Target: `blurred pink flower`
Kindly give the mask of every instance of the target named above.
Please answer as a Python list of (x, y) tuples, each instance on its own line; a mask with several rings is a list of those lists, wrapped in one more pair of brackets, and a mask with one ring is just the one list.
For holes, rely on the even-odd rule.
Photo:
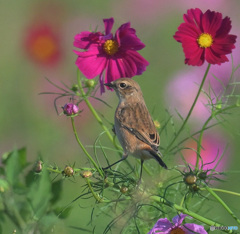
[[(145, 46), (136, 35), (136, 30), (130, 27), (130, 23), (126, 23), (120, 26), (117, 30), (114, 37), (111, 32), (114, 22), (113, 17), (108, 19), (104, 19), (105, 33), (84, 31), (75, 36), (74, 45), (75, 47), (86, 50), (82, 52), (74, 51), (78, 56), (76, 64), (82, 73), (89, 79), (91, 79), (99, 75), (102, 94), (104, 91), (104, 83), (109, 83), (114, 80), (124, 77), (130, 78), (136, 75), (141, 75), (149, 64), (137, 51), (145, 47)], [(105, 78), (103, 74), (105, 70)]]
[[(175, 109), (185, 119), (189, 111), (197, 93), (199, 86), (201, 77), (198, 73), (194, 72), (182, 72), (178, 74), (175, 78), (171, 79), (166, 88), (166, 96), (165, 94), (167, 104), (170, 108), (170, 111), (175, 113)], [(207, 107), (207, 98), (201, 93), (192, 113), (192, 119), (196, 120), (194, 122), (202, 123), (206, 121), (206, 119), (210, 116), (210, 112)]]
[(53, 28), (50, 24), (46, 23), (37, 23), (39, 24), (34, 24), (26, 31), (26, 35), (24, 41), (24, 48), (26, 53), (30, 59), (39, 64), (42, 65), (52, 66), (57, 64), (60, 60), (62, 57), (62, 52), (60, 44), (60, 36)]
[[(224, 154), (221, 160), (217, 166), (215, 170), (221, 172), (225, 171), (228, 167), (230, 159), (229, 155), (230, 155), (229, 149), (228, 151), (227, 148), (227, 143), (226, 139), (225, 139), (218, 134), (216, 132), (215, 134), (211, 133), (212, 134), (207, 134), (203, 136), (201, 154), (202, 162), (200, 159), (199, 161), (200, 167), (203, 165), (203, 170), (213, 169), (222, 155), (223, 154)], [(192, 139), (189, 139), (184, 145), (185, 149), (181, 151), (181, 152), (187, 163), (191, 164), (191, 165), (195, 166), (197, 157), (196, 158), (197, 142)]]

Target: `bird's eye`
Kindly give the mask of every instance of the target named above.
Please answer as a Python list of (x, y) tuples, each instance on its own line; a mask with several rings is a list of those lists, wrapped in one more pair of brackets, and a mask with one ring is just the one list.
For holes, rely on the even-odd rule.
[(126, 83), (121, 83), (119, 84), (120, 88), (122, 88), (123, 89), (127, 87)]

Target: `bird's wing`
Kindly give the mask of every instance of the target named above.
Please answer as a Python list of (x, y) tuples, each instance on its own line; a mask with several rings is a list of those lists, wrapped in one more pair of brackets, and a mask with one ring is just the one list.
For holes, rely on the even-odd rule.
[(140, 140), (152, 147), (155, 151), (158, 151), (158, 147), (160, 143), (160, 138), (152, 119), (145, 104), (146, 103), (142, 103), (138, 102), (140, 103), (136, 103), (129, 105), (127, 105), (123, 106), (117, 110), (116, 115), (116, 116), (120, 123), (122, 127), (129, 131), (131, 133)]

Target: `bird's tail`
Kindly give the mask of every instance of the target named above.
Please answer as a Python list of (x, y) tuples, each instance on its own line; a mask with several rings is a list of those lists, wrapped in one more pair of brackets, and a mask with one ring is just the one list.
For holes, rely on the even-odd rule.
[(151, 149), (150, 153), (158, 162), (163, 168), (167, 169), (167, 166), (163, 161), (160, 156), (161, 156), (163, 155), (159, 152), (161, 151), (156, 152), (152, 150)]

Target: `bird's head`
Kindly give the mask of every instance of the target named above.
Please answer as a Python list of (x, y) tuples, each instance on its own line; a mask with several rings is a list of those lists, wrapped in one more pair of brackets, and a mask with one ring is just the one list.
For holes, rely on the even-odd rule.
[(138, 83), (135, 81), (131, 79), (127, 78), (120, 78), (122, 79), (118, 79), (109, 83), (105, 83), (104, 85), (109, 87), (115, 90), (118, 97), (119, 97), (120, 101), (122, 101), (130, 99), (141, 99), (142, 97), (142, 92), (140, 87)]

